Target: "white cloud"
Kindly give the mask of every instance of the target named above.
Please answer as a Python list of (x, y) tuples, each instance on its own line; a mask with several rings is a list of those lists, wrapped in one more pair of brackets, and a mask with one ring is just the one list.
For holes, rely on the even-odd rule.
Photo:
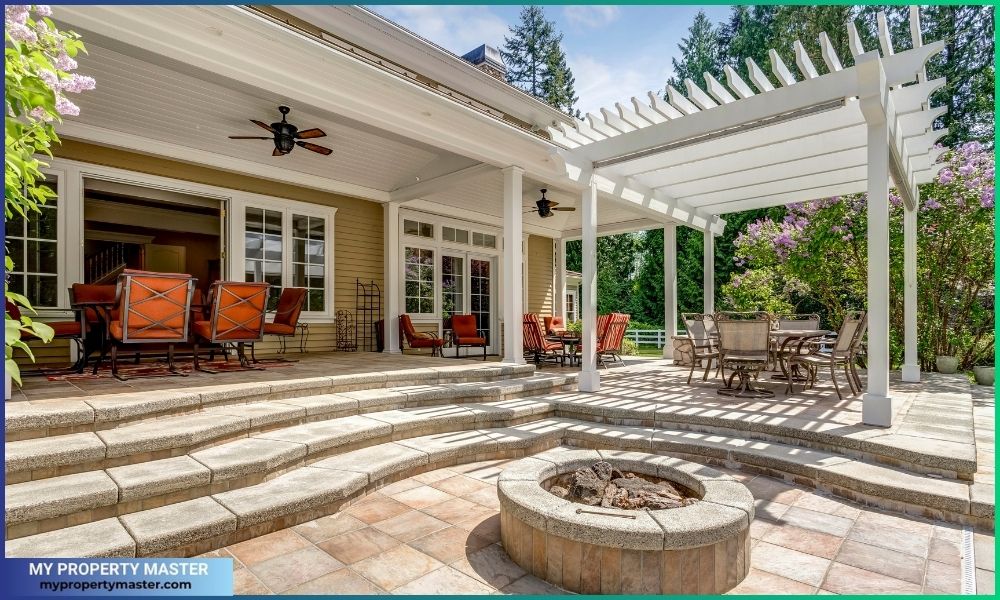
[(651, 64), (635, 64), (630, 66), (612, 65), (587, 55), (567, 56), (568, 62), (576, 81), (575, 90), (579, 97), (578, 106), (582, 113), (593, 112), (598, 115), (601, 107), (613, 107), (614, 103), (621, 101), (626, 107), (631, 105), (627, 100), (634, 96), (644, 99), (647, 91), (656, 91), (662, 89), (669, 74), (669, 68), (663, 65)]
[(566, 19), (570, 24), (583, 28), (597, 28), (608, 24), (617, 20), (620, 16), (620, 7), (607, 5), (603, 6), (585, 5), (580, 6), (568, 6), (564, 7), (563, 12)]
[(372, 8), (378, 13), (425, 38), (457, 54), (461, 55), (485, 43), (498, 48), (502, 46), (504, 37), (509, 33), (508, 23), (485, 7), (433, 5), (429, 6), (405, 5), (401, 6), (377, 6)]

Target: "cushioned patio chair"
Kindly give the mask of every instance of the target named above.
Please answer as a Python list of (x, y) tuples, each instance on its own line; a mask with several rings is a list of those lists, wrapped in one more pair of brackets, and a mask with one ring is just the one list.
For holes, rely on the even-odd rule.
[(91, 372), (96, 375), (109, 350), (108, 330), (110, 322), (118, 319), (118, 310), (115, 304), (116, 296), (116, 284), (96, 284), (74, 283), (69, 288), (71, 306), (76, 306), (82, 309), (87, 328), (84, 341), (84, 352), (88, 355), (95, 351), (99, 354)]
[(442, 356), (442, 351), (445, 341), (436, 334), (431, 332), (417, 332), (414, 327), (411, 319), (408, 314), (403, 314), (399, 316), (400, 339), (400, 350), (403, 350), (404, 339), (410, 348), (431, 348), (431, 356)]
[(167, 344), (168, 371), (182, 376), (173, 363), (174, 345), (188, 341), (191, 302), (196, 279), (187, 274), (159, 273), (126, 269), (119, 277), (116, 292), (116, 304), (117, 318), (112, 319), (108, 326), (112, 371), (114, 378), (125, 380), (118, 372), (118, 351), (124, 347), (133, 347), (146, 344)]
[(531, 356), (534, 363), (539, 365), (543, 360), (556, 361), (564, 365), (563, 346), (561, 342), (547, 340), (542, 324), (536, 313), (525, 313), (522, 320), (523, 336), (522, 342), (525, 353)]
[(716, 376), (721, 371), (721, 363), (719, 363), (718, 332), (715, 323), (714, 315), (698, 313), (682, 313), (682, 318), (684, 322), (690, 348), (691, 366), (687, 382), (690, 386), (695, 368), (699, 363), (704, 363), (705, 369), (702, 380), (706, 382), (713, 360), (717, 364)]
[(487, 360), (487, 341), (485, 331), (477, 328), (476, 316), (472, 315), (452, 315), (451, 320), (452, 340), (456, 350), (455, 357), (459, 359), (460, 347), (481, 347), (483, 350), (483, 360)]
[[(753, 382), (761, 371), (767, 368), (769, 361), (770, 335), (771, 326), (769, 317), (756, 313), (716, 313), (715, 320), (719, 336), (719, 357), (720, 367), (725, 387), (716, 391), (720, 395), (749, 398), (774, 397), (774, 392), (767, 389), (755, 387)], [(734, 388), (732, 384), (738, 376), (740, 384)], [(728, 380), (726, 378), (726, 369), (732, 370)]]
[[(279, 337), (280, 344), (279, 355), (287, 352), (286, 338), (295, 336), (299, 319), (307, 298), (307, 288), (286, 287), (282, 289), (276, 308), (274, 318), (272, 322), (264, 324), (264, 336), (270, 335)], [(260, 362), (254, 355), (255, 345), (251, 343), (251, 360), (255, 363)], [(283, 358), (270, 360), (285, 362), (295, 362), (288, 359)]]
[[(75, 310), (76, 318), (72, 320), (60, 321), (44, 321), (53, 331), (53, 340), (59, 339), (72, 341), (76, 345), (78, 356), (76, 362), (66, 369), (70, 372), (82, 373), (87, 359), (84, 342), (86, 331), (86, 324), (84, 314), (79, 310)], [(20, 321), (21, 315), (19, 307), (8, 300), (5, 304), (6, 312), (14, 319)], [(26, 343), (41, 340), (33, 332), (21, 330), (20, 339)], [(48, 375), (58, 372), (46, 369), (34, 369), (36, 370), (20, 371), (21, 375)]]
[(603, 333), (597, 343), (597, 357), (600, 364), (606, 368), (608, 365), (605, 359), (610, 359), (611, 363), (617, 362), (624, 366), (624, 361), (621, 357), (621, 349), (630, 319), (630, 315), (621, 313), (611, 313), (607, 318)]
[[(862, 311), (846, 313), (830, 352), (821, 352), (819, 343), (811, 345), (813, 351), (807, 354), (795, 354), (789, 360), (790, 365), (799, 365), (806, 368), (808, 374), (803, 390), (814, 386), (819, 368), (828, 366), (838, 399), (843, 399), (836, 377), (836, 370), (842, 367), (853, 396), (862, 391), (862, 385), (856, 369), (857, 356), (861, 353), (863, 340), (867, 329), (867, 314)], [(788, 385), (789, 394), (794, 392), (793, 381), (789, 378)]]
[[(773, 329), (791, 331), (818, 330), (820, 325), (820, 318), (818, 314), (778, 314), (773, 317), (772, 322)], [(790, 344), (782, 353), (781, 346), (782, 340), (772, 340), (772, 351), (774, 362), (771, 364), (776, 364), (784, 358), (786, 360), (798, 346), (792, 348)], [(806, 354), (810, 351), (805, 350)]]
[(565, 323), (563, 318), (558, 316), (548, 316), (543, 318), (544, 328), (547, 335), (555, 335), (566, 331)]
[(202, 341), (214, 345), (235, 344), (237, 354), (241, 367), (248, 369), (254, 368), (245, 353), (245, 345), (261, 341), (264, 334), (265, 317), (270, 284), (259, 282), (243, 282), (217, 281), (212, 284), (209, 294), (209, 313), (208, 320), (200, 320), (193, 323), (194, 345), (194, 369), (211, 373), (215, 371), (201, 368), (199, 357), (199, 346)]

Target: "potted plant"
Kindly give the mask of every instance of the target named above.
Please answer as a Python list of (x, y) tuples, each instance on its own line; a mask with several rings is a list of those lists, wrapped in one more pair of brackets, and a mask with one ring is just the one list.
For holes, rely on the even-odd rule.
[(973, 371), (977, 385), (985, 386), (993, 386), (995, 378), (995, 367), (992, 365), (978, 365), (973, 367)]
[(944, 374), (957, 374), (959, 362), (957, 357), (952, 355), (938, 355), (936, 358), (936, 367), (938, 372)]

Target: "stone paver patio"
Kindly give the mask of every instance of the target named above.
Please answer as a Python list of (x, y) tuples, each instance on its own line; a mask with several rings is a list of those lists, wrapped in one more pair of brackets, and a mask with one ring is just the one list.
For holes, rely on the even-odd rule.
[[(526, 573), (508, 558), (499, 543), (499, 522), (495, 480), (507, 461), (484, 461), (435, 470), (390, 484), (342, 512), (221, 549), (209, 555), (233, 557), (236, 594), (492, 594), (560, 594), (565, 592)], [(751, 573), (732, 594), (835, 594), (924, 593), (953, 594), (961, 592), (962, 527), (869, 509), (774, 479), (730, 470), (726, 471), (745, 483), (757, 499), (757, 516), (751, 527), (753, 550)], [(994, 593), (993, 535), (975, 532), (976, 581), (978, 594)]]

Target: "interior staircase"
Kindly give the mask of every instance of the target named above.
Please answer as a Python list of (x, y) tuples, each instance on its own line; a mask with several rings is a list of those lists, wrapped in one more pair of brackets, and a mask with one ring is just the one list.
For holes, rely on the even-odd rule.
[[(753, 421), (687, 412), (641, 398), (619, 401), (575, 391), (575, 373), (535, 373), (532, 366), (496, 364), (384, 372), (8, 404), (6, 415), (5, 489), (6, 557), (191, 556), (330, 514), (388, 483), (456, 463), (529, 455), (558, 445), (646, 451), (781, 477), (857, 501), (920, 516), (993, 528), (993, 488), (975, 483), (976, 457), (953, 450), (909, 448), (871, 439), (804, 430), (793, 422)], [(972, 426), (971, 402), (960, 394), (937, 394), (909, 407), (919, 418), (921, 409)]]

